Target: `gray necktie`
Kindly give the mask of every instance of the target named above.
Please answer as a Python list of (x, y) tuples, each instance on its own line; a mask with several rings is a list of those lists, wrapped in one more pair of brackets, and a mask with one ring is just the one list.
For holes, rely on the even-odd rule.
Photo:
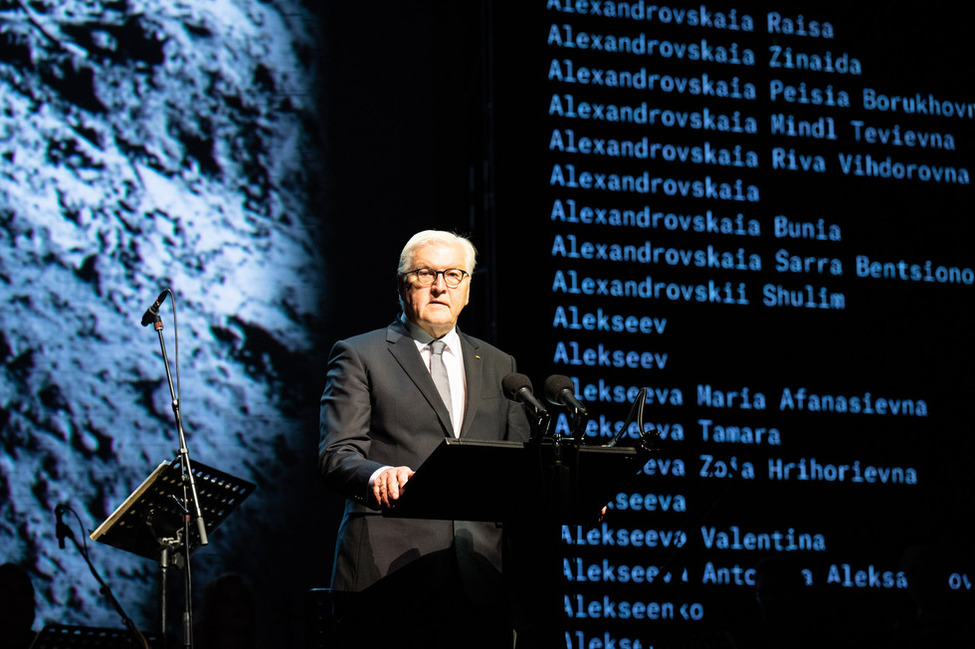
[(431, 353), (431, 375), (443, 401), (447, 408), (448, 412), (452, 412), (451, 403), (450, 387), (446, 367), (442, 355), (445, 349), (446, 345), (442, 340), (435, 340), (430, 343)]

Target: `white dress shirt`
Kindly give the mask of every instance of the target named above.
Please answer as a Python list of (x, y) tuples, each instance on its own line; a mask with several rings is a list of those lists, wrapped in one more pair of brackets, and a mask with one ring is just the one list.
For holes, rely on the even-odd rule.
[[(440, 339), (445, 343), (446, 347), (443, 354), (443, 359), (447, 372), (451, 396), (451, 422), (455, 437), (459, 436), (466, 408), (466, 381), (460, 337), (455, 327)], [(434, 339), (426, 332), (407, 320), (407, 326), (427, 369), (430, 370), (432, 354), (430, 344)]]

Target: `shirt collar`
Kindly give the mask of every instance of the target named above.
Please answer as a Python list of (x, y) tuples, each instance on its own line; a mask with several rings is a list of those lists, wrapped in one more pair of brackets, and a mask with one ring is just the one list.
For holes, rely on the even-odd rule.
[[(406, 318), (405, 314), (401, 314), (400, 319), (407, 329), (408, 333), (414, 340), (423, 345), (427, 345), (435, 339), (430, 334), (415, 323)], [(456, 326), (439, 339), (445, 342), (448, 348), (455, 353), (459, 352), (460, 338)]]

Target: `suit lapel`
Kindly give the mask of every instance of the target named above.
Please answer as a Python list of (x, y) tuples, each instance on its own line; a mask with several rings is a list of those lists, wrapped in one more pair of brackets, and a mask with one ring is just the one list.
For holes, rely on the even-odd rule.
[(403, 370), (419, 390), (428, 403), (434, 410), (444, 429), (444, 435), (453, 436), (453, 429), (448, 411), (439, 394), (431, 376), (429, 369), (425, 367), (416, 344), (401, 322), (396, 321), (387, 328), (386, 339), (389, 344), (389, 350)]
[(460, 437), (464, 437), (473, 423), (480, 400), (483, 387), (483, 362), (478, 352), (478, 347), (476, 343), (462, 333), (460, 333), (461, 344), (466, 378), (466, 404), (464, 418), (461, 429)]

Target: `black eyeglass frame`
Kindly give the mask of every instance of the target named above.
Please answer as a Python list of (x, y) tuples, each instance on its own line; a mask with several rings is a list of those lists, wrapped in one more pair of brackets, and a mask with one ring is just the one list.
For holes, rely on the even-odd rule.
[[(445, 285), (449, 288), (456, 288), (460, 286), (466, 278), (470, 277), (470, 274), (465, 270), (457, 268), (450, 268), (442, 270), (436, 270), (427, 267), (423, 267), (402, 273), (403, 276), (414, 275), (418, 284), (425, 287), (433, 286), (437, 282), (437, 278), (442, 275), (444, 280)], [(461, 274), (459, 279), (453, 284), (446, 273), (458, 272)], [(426, 284), (420, 274), (422, 272), (427, 272), (432, 273), (432, 279)]]

